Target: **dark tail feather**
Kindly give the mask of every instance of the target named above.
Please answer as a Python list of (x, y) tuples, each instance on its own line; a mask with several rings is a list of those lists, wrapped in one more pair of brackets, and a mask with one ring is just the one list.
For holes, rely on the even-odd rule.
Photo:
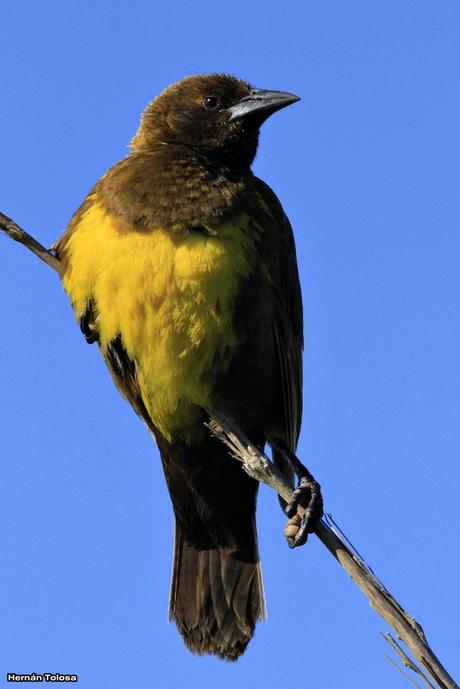
[[(200, 654), (210, 653), (227, 660), (234, 661), (242, 654), (253, 635), (256, 622), (266, 616), (260, 563), (244, 561), (238, 551), (216, 547), (207, 549), (198, 549), (185, 541), (180, 525), (176, 522), (174, 559), (171, 588), (169, 618), (175, 621), (187, 647), (193, 652)], [(255, 525), (253, 525), (255, 540), (256, 538)]]

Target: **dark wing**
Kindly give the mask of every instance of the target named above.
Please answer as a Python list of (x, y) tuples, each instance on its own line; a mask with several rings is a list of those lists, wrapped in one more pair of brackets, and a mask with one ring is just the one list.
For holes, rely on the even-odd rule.
[[(263, 203), (267, 206), (276, 226), (274, 232), (270, 234), (270, 271), (273, 281), (273, 289), (275, 293), (275, 316), (273, 324), (273, 334), (279, 359), (280, 375), (282, 386), (282, 405), (284, 419), (283, 423), (284, 439), (291, 451), (295, 452), (300, 431), (302, 412), (302, 362), (303, 340), (303, 318), (302, 301), (293, 233), (290, 223), (277, 197), (265, 183), (256, 179), (256, 190)], [(292, 482), (292, 471), (288, 470), (283, 460), (275, 453), (274, 458)]]
[[(155, 429), (144, 403), (137, 380), (137, 363), (129, 357), (125, 349), (121, 335), (117, 335), (102, 353), (117, 388), (121, 394), (131, 405), (140, 418), (144, 421), (151, 432), (155, 434)], [(86, 312), (80, 317), (80, 327), (88, 343), (100, 342), (97, 325), (97, 316), (91, 300), (89, 300)]]

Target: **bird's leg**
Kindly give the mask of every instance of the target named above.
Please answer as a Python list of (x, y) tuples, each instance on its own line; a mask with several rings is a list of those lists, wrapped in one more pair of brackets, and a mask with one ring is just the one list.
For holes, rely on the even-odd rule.
[[(289, 519), (285, 532), (289, 547), (293, 548), (303, 545), (307, 540), (308, 534), (313, 532), (317, 523), (323, 514), (323, 502), (320, 485), (292, 451), (288, 447), (284, 441), (279, 439), (271, 439), (270, 444), (291, 466), (299, 480), (297, 488), (293, 492), (291, 499), (285, 508), (285, 513)], [(305, 511), (302, 519), (298, 513), (299, 505)]]

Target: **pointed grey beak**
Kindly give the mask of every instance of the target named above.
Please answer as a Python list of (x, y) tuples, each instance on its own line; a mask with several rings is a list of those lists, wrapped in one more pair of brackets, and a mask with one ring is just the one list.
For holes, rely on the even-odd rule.
[(256, 114), (261, 116), (262, 122), (273, 113), (301, 99), (292, 93), (277, 91), (253, 89), (248, 95), (243, 98), (235, 105), (227, 109), (230, 116), (227, 122), (232, 122), (239, 119)]

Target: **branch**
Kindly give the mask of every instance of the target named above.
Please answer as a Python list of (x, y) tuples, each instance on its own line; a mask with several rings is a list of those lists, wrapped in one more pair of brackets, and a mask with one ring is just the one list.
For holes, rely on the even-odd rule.
[[(329, 515), (316, 526), (315, 534), (338, 561), (368, 598), (370, 604), (389, 624), (440, 689), (460, 689), (436, 657), (429, 646), (421, 626), (411, 617), (404, 610), (377, 578)], [(243, 463), (243, 469), (256, 480), (265, 483), (275, 490), (287, 503), (291, 499), (292, 490), (279, 470), (242, 432), (235, 424), (223, 415), (212, 412), (209, 427), (212, 433), (228, 446), (233, 456)], [(0, 230), (30, 250), (61, 276), (61, 265), (58, 258), (4, 214), (0, 213)], [(407, 665), (430, 686), (422, 671), (411, 661), (389, 633), (386, 638)], [(303, 511), (300, 507), (299, 512), (302, 517)]]
[(418, 689), (422, 689), (422, 687), (416, 682), (414, 678), (403, 670), (395, 661), (395, 660), (385, 653), (384, 656), (397, 670), (400, 674), (410, 681)]
[[(418, 675), (430, 689), (436, 689), (433, 685), (418, 667), (413, 662), (407, 655), (390, 633), (385, 634), (381, 633), (382, 637), (388, 642), (400, 657), (404, 665), (410, 669)], [(389, 656), (385, 655), (397, 668), (401, 673), (408, 677)], [(411, 681), (416, 684), (415, 680), (410, 676)]]
[[(422, 628), (398, 603), (366, 564), (329, 515), (321, 520), (315, 530), (316, 535), (352, 578), (367, 597), (371, 606), (381, 615), (410, 650), (412, 654), (440, 689), (460, 689), (444, 668), (429, 646)], [(280, 471), (244, 434), (231, 420), (212, 410), (208, 426), (213, 434), (226, 444), (235, 458), (243, 463), (243, 469), (253, 478), (270, 486), (287, 502), (291, 499), (292, 490)], [(423, 677), (423, 673), (418, 669), (419, 676)], [(300, 507), (299, 512), (302, 517), (303, 511)], [(409, 667), (416, 666), (411, 661)]]
[(11, 219), (2, 213), (0, 213), (0, 229), (8, 235), (12, 239), (22, 244), (36, 255), (43, 261), (59, 274), (61, 274), (61, 265), (59, 259), (49, 251)]

